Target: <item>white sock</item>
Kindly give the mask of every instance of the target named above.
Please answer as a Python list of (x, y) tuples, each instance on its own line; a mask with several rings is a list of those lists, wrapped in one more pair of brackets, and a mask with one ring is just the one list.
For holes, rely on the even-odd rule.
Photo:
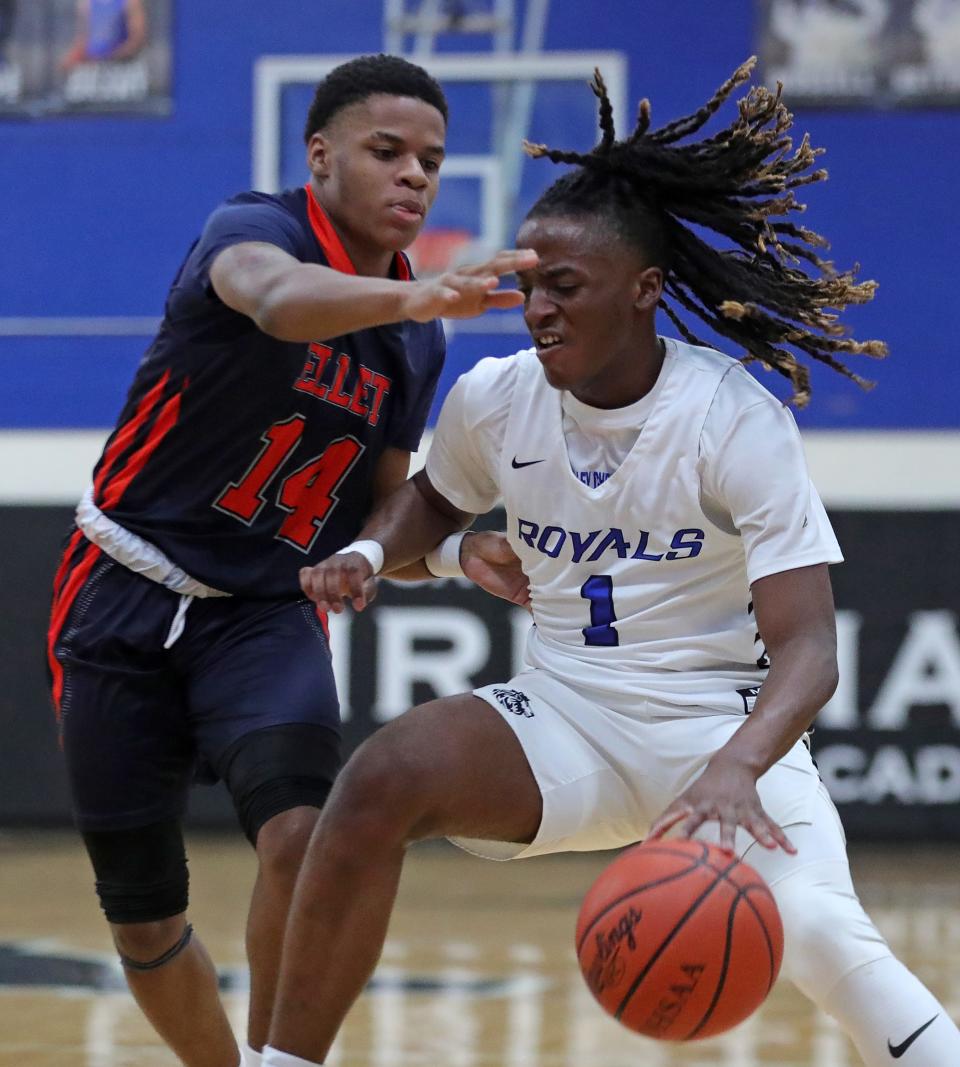
[(263, 1054), (255, 1050), (245, 1042), (240, 1049), (241, 1054), (240, 1067), (262, 1067), (263, 1059)]
[(322, 1065), (301, 1058), (291, 1054), (280, 1051), (267, 1044), (262, 1051), (262, 1067), (322, 1067)]
[(836, 1019), (854, 1042), (867, 1067), (890, 1067), (896, 1062), (898, 1067), (950, 1067), (960, 1064), (960, 1032), (937, 998), (895, 957), (887, 957), (858, 968), (846, 976), (824, 997), (819, 999), (820, 1006)]

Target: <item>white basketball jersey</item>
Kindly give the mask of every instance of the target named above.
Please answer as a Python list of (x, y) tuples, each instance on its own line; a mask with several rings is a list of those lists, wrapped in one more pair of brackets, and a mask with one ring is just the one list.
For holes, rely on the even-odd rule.
[[(507, 512), (507, 533), (530, 581), (535, 626), (526, 644), (525, 663), (545, 670), (593, 701), (629, 714), (676, 715), (679, 708), (745, 712), (766, 674), (766, 660), (751, 611), (750, 582), (780, 571), (843, 560), (831, 527), (807, 472), (800, 436), (791, 416), (735, 359), (672, 339), (665, 339), (665, 363), (647, 405), (634, 405), (638, 437), (618, 467), (604, 480), (611, 462), (577, 436), (578, 458), (589, 464), (589, 486), (572, 469), (563, 426), (563, 394), (548, 385), (534, 350), (480, 362), (457, 382), (445, 400), (427, 459), (426, 473), (437, 490), (463, 512), (484, 512), (501, 497)], [(623, 417), (607, 420), (611, 435), (625, 445)], [(602, 417), (589, 432), (604, 435)]]
[(743, 712), (765, 675), (765, 661), (752, 614), (743, 545), (739, 536), (715, 527), (701, 509), (698, 469), (700, 433), (719, 384), (737, 362), (712, 351), (685, 346), (681, 359), (667, 351), (673, 363), (661, 394), (631, 452), (606, 482), (597, 488), (585, 486), (571, 470), (562, 429), (561, 393), (549, 386), (533, 351), (520, 353), (500, 462), (499, 483), (506, 512), (508, 536), (530, 579), (536, 625), (527, 642), (528, 665), (543, 668), (606, 705), (642, 713), (644, 699)]

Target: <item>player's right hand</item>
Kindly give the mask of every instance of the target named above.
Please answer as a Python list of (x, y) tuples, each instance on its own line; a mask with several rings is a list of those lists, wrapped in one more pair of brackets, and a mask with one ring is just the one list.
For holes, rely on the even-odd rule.
[(373, 574), (370, 562), (360, 553), (350, 552), (334, 555), (314, 566), (302, 568), (299, 573), (301, 588), (307, 598), (315, 603), (320, 613), (342, 613), (348, 600), (356, 611), (361, 611), (376, 598), (377, 581)]
[(431, 280), (412, 282), (404, 287), (403, 318), (425, 323), (435, 318), (472, 318), (492, 309), (507, 309), (523, 305), (523, 295), (517, 289), (499, 289), (501, 276), (534, 267), (539, 260), (533, 249), (502, 251), (483, 264), (460, 266)]
[(754, 773), (720, 749), (710, 760), (702, 774), (672, 802), (650, 827), (645, 840), (656, 840), (675, 827), (679, 827), (679, 836), (689, 838), (706, 822), (718, 823), (719, 847), (734, 853), (737, 827), (744, 827), (761, 846), (770, 850), (781, 848), (789, 854), (796, 855), (796, 848), (773, 818), (764, 809), (758, 793)]

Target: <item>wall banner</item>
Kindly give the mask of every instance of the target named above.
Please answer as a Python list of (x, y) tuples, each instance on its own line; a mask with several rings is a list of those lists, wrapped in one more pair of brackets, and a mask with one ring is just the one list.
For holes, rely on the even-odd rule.
[(788, 106), (848, 106), (852, 105), (901, 106), (960, 105), (960, 0), (760, 0), (759, 45), (765, 83), (783, 82)]
[[(833, 512), (831, 517), (848, 562), (831, 569), (838, 611), (839, 691), (818, 718), (811, 742), (820, 773), (838, 805), (850, 839), (960, 840), (960, 572), (955, 551), (958, 512)], [(526, 612), (486, 595), (467, 581), (453, 580), (413, 585), (382, 583), (374, 609), (331, 617), (331, 644), (339, 689), (347, 750), (416, 703), (510, 678), (519, 665), (530, 618)], [(43, 648), (51, 579), (72, 509), (57, 507), (0, 507), (0, 560), (17, 560), (16, 566), (0, 567), (0, 734), (0, 823), (69, 822), (69, 803), (46, 684)], [(235, 820), (224, 789), (195, 788), (191, 810), (205, 824), (233, 825)], [(503, 528), (500, 511), (483, 518), (489, 528)]]
[(38, 117), (68, 113), (167, 114), (171, 111), (172, 0), (0, 0), (0, 116)]

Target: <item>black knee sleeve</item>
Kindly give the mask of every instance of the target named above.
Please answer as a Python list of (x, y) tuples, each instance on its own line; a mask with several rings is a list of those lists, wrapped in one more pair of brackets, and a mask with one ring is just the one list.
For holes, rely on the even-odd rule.
[(332, 728), (310, 724), (288, 724), (263, 729), (242, 737), (219, 760), (216, 769), (228, 786), (244, 833), (254, 846), (259, 830), (271, 818), (294, 807), (307, 806), (321, 808), (325, 802), (340, 765), (340, 737)]
[(82, 835), (96, 875), (96, 890), (107, 919), (113, 923), (137, 923), (157, 921), (184, 912), (188, 901), (188, 873), (181, 828), (178, 820), (173, 819), (131, 830), (87, 831)]

